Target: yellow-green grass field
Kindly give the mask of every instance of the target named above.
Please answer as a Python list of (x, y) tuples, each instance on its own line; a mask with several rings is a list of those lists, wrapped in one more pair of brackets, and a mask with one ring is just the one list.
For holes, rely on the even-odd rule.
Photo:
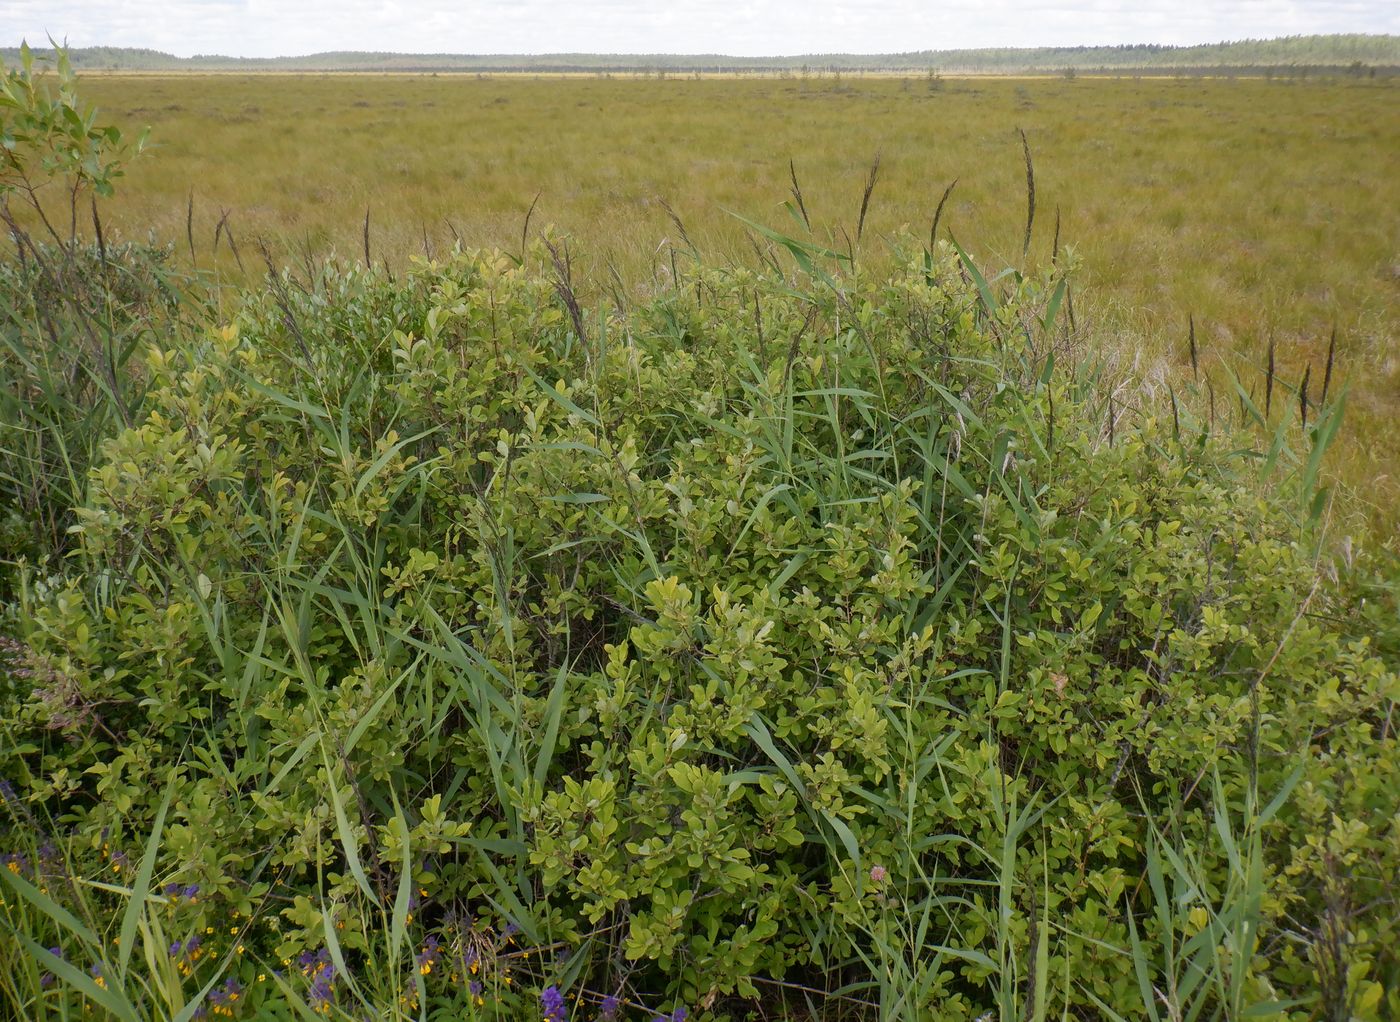
[(959, 180), (942, 220), (977, 258), (994, 268), (1019, 263), (1027, 205), (1019, 127), (1033, 152), (1038, 206), (1031, 260), (1048, 259), (1058, 206), (1062, 238), (1083, 260), (1075, 304), (1097, 342), (1154, 365), (1187, 362), (1187, 316), (1193, 314), (1205, 363), (1226, 387), (1217, 359), (1258, 380), (1273, 338), (1282, 380), (1295, 384), (1310, 361), (1316, 389), (1332, 328), (1337, 330), (1338, 372), (1351, 386), (1346, 437), (1336, 465), (1380, 521), (1392, 521), (1400, 481), (1400, 299), (1400, 81), (1263, 79), (899, 79), (895, 78), (633, 79), (600, 77), (113, 75), (89, 77), (83, 85), (106, 117), (131, 130), (150, 126), (151, 151), (120, 186), (108, 218), (123, 235), (185, 242), (187, 197), (194, 197), (193, 233), (203, 266), (223, 210), (250, 267), (254, 239), (262, 235), (280, 255), (302, 249), (359, 257), (365, 209), (370, 207), (373, 256), (395, 262), (460, 237), (467, 244), (518, 249), (526, 210), (539, 194), (531, 230), (551, 223), (567, 234), (596, 284), (610, 262), (627, 284), (643, 287), (680, 239), (662, 203), (670, 203), (703, 256), (720, 260), (751, 252), (744, 228), (727, 210), (788, 230), (789, 159), (793, 160), (819, 241), (854, 236), (864, 182), (877, 152), (881, 169), (865, 226), (864, 259), (877, 259), (902, 225), (923, 238), (943, 188)]

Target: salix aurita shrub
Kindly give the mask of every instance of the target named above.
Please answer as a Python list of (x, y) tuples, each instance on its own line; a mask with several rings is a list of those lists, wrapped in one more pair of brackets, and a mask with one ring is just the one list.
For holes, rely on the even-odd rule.
[[(1398, 976), (1388, 884), (1396, 866), (1394, 672), (1370, 645), (1346, 571), (1337, 582), (1292, 486), (1261, 487), (1238, 436), (1215, 437), (1101, 368), (1063, 329), (1059, 270), (988, 281), (947, 242), (888, 276), (867, 276), (792, 241), (804, 272), (679, 264), (677, 283), (619, 312), (575, 293), (543, 246), (518, 259), (464, 250), (400, 276), (334, 268), (249, 289), (222, 323), (139, 351), (145, 390), (131, 425), (104, 443), (75, 514), (74, 551), (55, 576), (29, 579), (9, 620), (2, 771), (13, 785), (9, 833), (64, 835), (67, 876), (96, 875), (109, 848), (150, 863), (150, 889), (197, 884), (199, 894), (142, 910), (176, 935), (207, 930), (239, 945), (170, 974), (176, 990), (331, 1011), (553, 1013), (741, 1019), (757, 1004), (929, 1019), (1161, 1012), (1172, 996), (1215, 1017), (1296, 998), (1301, 1019), (1319, 1003), (1320, 975), (1373, 1017)], [(77, 939), (14, 884), (1, 917), (41, 948)], [(52, 882), (47, 896), (121, 916), (130, 889)], [(109, 967), (107, 986), (144, 1005), (151, 989)]]

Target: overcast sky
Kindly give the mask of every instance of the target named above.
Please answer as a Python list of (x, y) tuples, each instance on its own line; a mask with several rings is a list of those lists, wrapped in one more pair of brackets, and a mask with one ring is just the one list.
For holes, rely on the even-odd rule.
[(1400, 2), (1393, 0), (1083, 0), (197, 0), (0, 0), (0, 44), (44, 41), (46, 32), (75, 46), (112, 45), (149, 47), (185, 56), (197, 53), (251, 56), (293, 55), (332, 50), (475, 53), (652, 52), (764, 55), (835, 52), (870, 53), (985, 46), (1083, 45), (1146, 42), (1181, 44), (1298, 34), (1346, 32), (1400, 33)]

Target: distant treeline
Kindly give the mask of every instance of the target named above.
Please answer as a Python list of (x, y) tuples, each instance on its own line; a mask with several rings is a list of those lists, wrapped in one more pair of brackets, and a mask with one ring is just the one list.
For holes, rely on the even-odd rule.
[[(70, 49), (70, 56), (76, 69), (148, 71), (319, 71), (661, 73), (727, 73), (782, 72), (814, 74), (854, 71), (906, 71), (957, 73), (1115, 72), (1222, 73), (1256, 74), (1268, 68), (1302, 73), (1390, 70), (1400, 67), (1400, 35), (1337, 34), (1247, 40), (1195, 46), (1135, 45), (1086, 47), (929, 50), (877, 55), (828, 54), (770, 57), (651, 54), (644, 55), (590, 54), (492, 55), (331, 52), (292, 57), (258, 58), (200, 55), (184, 58), (151, 49), (96, 47)], [(18, 48), (0, 48), (0, 58), (8, 63), (18, 59)]]

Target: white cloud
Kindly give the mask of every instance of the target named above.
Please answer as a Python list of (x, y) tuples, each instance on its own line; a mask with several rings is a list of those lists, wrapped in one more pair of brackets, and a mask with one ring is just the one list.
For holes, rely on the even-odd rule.
[(754, 0), (746, 5), (718, 0), (604, 0), (590, 4), (565, 0), (235, 0), (0, 0), (0, 43), (41, 42), (48, 32), (75, 45), (146, 46), (182, 55), (201, 53), (265, 56), (335, 50), (479, 53), (601, 52), (618, 53), (674, 52), (749, 55), (845, 52), (871, 53), (957, 47), (1109, 44), (1151, 42), (1179, 44), (1321, 32), (1400, 33), (1400, 3), (1357, 0), (1151, 0), (1133, 4), (1118, 0), (872, 0)]

